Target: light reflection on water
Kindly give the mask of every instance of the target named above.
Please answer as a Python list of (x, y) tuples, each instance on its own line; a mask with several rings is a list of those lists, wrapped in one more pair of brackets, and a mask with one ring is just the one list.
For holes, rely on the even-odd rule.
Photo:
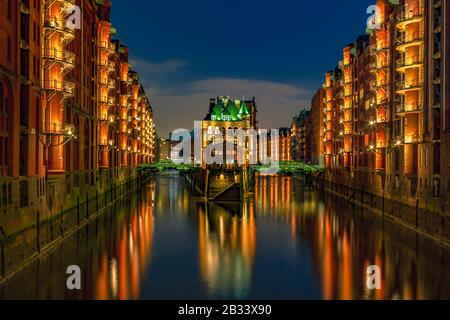
[[(217, 298), (260, 299), (450, 299), (449, 252), (403, 227), (393, 224), (367, 211), (349, 206), (343, 201), (302, 188), (301, 183), (289, 177), (258, 177), (253, 201), (243, 204), (208, 204), (192, 197), (182, 178), (175, 174), (158, 175), (141, 193), (118, 205), (114, 211), (101, 216), (99, 220), (68, 239), (53, 252), (29, 267), (0, 288), (0, 297), (6, 298), (75, 299), (193, 299)], [(67, 292), (65, 268), (72, 263), (81, 266), (83, 289), (78, 292)], [(366, 289), (367, 266), (376, 264), (382, 268), (381, 290)]]

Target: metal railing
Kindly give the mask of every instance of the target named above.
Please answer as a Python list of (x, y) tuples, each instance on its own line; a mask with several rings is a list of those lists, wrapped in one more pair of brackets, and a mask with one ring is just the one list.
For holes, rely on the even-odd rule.
[(60, 122), (53, 122), (47, 123), (49, 122), (44, 122), (43, 125), (43, 133), (48, 134), (64, 135), (68, 135), (69, 136), (74, 134), (75, 132), (75, 126), (72, 124), (68, 124)]
[(424, 38), (423, 32), (413, 32), (415, 33), (411, 33), (405, 34), (406, 33), (399, 34), (396, 38), (396, 46), (399, 47), (416, 42), (421, 42), (425, 39)]
[(60, 92), (71, 95), (75, 95), (75, 84), (67, 81), (50, 80), (47, 80), (43, 81), (43, 86), (45, 90)]
[(397, 20), (402, 23), (424, 17), (424, 7), (418, 7), (410, 9), (406, 9), (406, 8), (407, 7), (403, 6), (397, 16)]
[(61, 50), (54, 48), (44, 48), (42, 55), (43, 60), (44, 59), (49, 59), (53, 60), (74, 66), (76, 57), (75, 54), (66, 50)]
[(413, 144), (420, 143), (424, 142), (424, 135), (420, 134), (414, 134), (410, 135), (405, 135), (403, 138), (403, 143), (406, 144)]
[(423, 80), (421, 79), (413, 79), (409, 80), (403, 81), (398, 81), (396, 84), (397, 91), (398, 90), (402, 91), (407, 90), (412, 90), (423, 87)]
[(422, 64), (424, 60), (424, 57), (421, 55), (415, 55), (411, 57), (402, 57), (396, 60), (396, 64), (397, 68), (400, 68), (407, 67), (419, 64)]
[(44, 18), (44, 28), (51, 29), (55, 29), (53, 30), (66, 34), (64, 35), (69, 35), (74, 38), (75, 36), (75, 32), (76, 32), (75, 28), (70, 28), (68, 22), (69, 21), (65, 19), (61, 19), (57, 17), (51, 16)]
[(414, 104), (398, 103), (396, 109), (398, 114), (399, 113), (415, 113), (419, 112), (423, 110), (423, 104)]

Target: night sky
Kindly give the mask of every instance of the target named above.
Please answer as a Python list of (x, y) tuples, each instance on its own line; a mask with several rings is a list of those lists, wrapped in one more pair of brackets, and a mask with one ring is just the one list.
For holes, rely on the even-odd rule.
[(315, 1), (293, 0), (229, 0), (225, 1), (211, 0), (134, 0), (112, 0), (112, 21), (118, 32), (117, 37), (130, 48), (132, 68), (139, 72), (154, 109), (158, 135), (167, 137), (169, 132), (177, 128), (192, 129), (194, 120), (202, 120), (208, 110), (209, 98), (221, 95), (226, 95), (238, 98), (255, 96), (259, 110), (260, 127), (271, 128), (289, 126), (291, 118), (302, 108), (309, 108), (311, 97), (323, 82), (324, 73), (334, 67), (342, 56), (342, 48), (355, 40), (358, 35), (364, 33), (366, 22), (369, 16), (366, 12), (369, 5), (374, 4), (376, 0)]

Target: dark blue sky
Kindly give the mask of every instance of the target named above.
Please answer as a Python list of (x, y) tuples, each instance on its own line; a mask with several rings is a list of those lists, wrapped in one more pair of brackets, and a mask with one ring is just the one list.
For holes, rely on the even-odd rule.
[(194, 120), (201, 120), (206, 112), (210, 96), (229, 95), (238, 98), (256, 96), (260, 114), (261, 126), (268, 128), (288, 126), (291, 118), (303, 107), (309, 107), (308, 101), (323, 81), (324, 73), (334, 67), (342, 55), (342, 48), (364, 32), (367, 18), (366, 10), (375, 0), (318, 1), (284, 0), (229, 0), (225, 1), (147, 0), (112, 0), (112, 21), (118, 32), (117, 36), (130, 48), (133, 67), (141, 74), (154, 108), (158, 132), (165, 137), (174, 128), (192, 128)]

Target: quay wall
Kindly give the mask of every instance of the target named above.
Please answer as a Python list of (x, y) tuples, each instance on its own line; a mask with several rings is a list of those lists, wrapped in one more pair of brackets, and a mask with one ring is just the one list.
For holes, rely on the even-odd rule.
[[(12, 276), (34, 259), (49, 251), (63, 239), (87, 223), (98, 218), (106, 209), (139, 187), (150, 177), (150, 173), (138, 173), (137, 168), (124, 168), (97, 171), (75, 172), (68, 174), (49, 177), (48, 182), (42, 186), (39, 179), (26, 181), (30, 187), (27, 193), (28, 206), (20, 208), (20, 180), (0, 181), (0, 187), (6, 184), (16, 198), (12, 200), (12, 205), (3, 209), (3, 213), (0, 217), (0, 283)], [(45, 188), (40, 196), (40, 187)]]

